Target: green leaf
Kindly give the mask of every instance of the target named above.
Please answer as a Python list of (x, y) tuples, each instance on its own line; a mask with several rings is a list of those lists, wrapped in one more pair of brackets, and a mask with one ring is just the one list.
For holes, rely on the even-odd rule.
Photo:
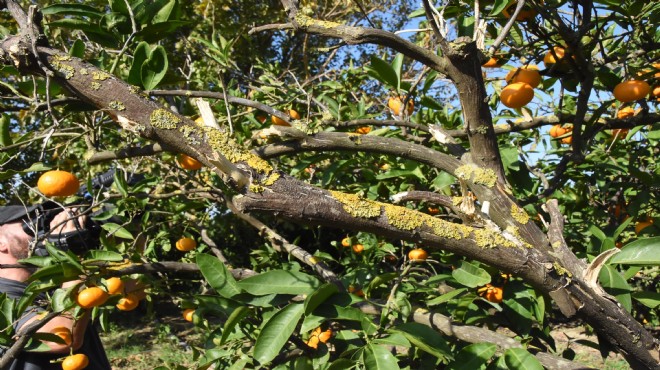
[(243, 280), (237, 283), (239, 287), (243, 289), (247, 292), (254, 295), (279, 294), (291, 294), (295, 295), (302, 294), (311, 294), (319, 285), (319, 281), (312, 276), (296, 271), (273, 270)]
[(338, 288), (335, 284), (327, 283), (322, 285), (315, 291), (307, 297), (304, 303), (305, 309), (305, 315), (311, 314), (320, 304), (324, 302), (330, 297), (335, 294), (339, 292)]
[(291, 303), (283, 309), (272, 316), (264, 326), (258, 337), (254, 346), (254, 357), (260, 364), (265, 364), (274, 359), (291, 336), (304, 312), (304, 305), (299, 303)]
[(505, 351), (504, 356), (505, 362), (509, 369), (537, 370), (543, 370), (544, 368), (538, 360), (526, 350), (521, 348), (510, 348)]
[(128, 198), (128, 189), (127, 191), (128, 186), (127, 183), (124, 178), (120, 172), (121, 171), (115, 171), (113, 175), (114, 180), (114, 184), (118, 187), (117, 188), (124, 198)]
[(491, 277), (489, 273), (485, 270), (470, 263), (466, 261), (462, 261), (461, 265), (459, 268), (452, 271), (452, 275), (456, 281), (465, 286), (473, 288), (487, 284), (491, 281)]
[(89, 250), (87, 253), (88, 259), (99, 261), (120, 262), (124, 260), (124, 256), (121, 254), (113, 251), (99, 250)]
[(396, 370), (400, 369), (396, 357), (384, 346), (372, 344), (368, 344), (363, 348), (365, 349), (363, 353), (364, 357), (365, 370)]
[(163, 46), (157, 45), (151, 52), (148, 58), (141, 66), (141, 74), (142, 84), (146, 90), (150, 90), (154, 89), (166, 74), (168, 67), (168, 61), (166, 52)]
[(103, 13), (99, 11), (95, 8), (87, 5), (79, 4), (57, 4), (53, 5), (50, 5), (41, 9), (42, 14), (47, 15), (51, 15), (55, 14), (62, 15), (73, 15), (86, 16), (92, 18), (97, 19), (103, 16)]
[(0, 117), (0, 147), (8, 146), (13, 144), (10, 131), (10, 119), (8, 115), (3, 113)]
[(646, 266), (651, 265), (660, 265), (660, 253), (657, 252), (660, 250), (660, 237), (653, 237), (651, 238), (639, 239), (624, 246), (619, 253), (615, 255), (610, 259), (609, 263), (612, 264), (642, 265)]
[(223, 297), (230, 298), (242, 292), (234, 278), (223, 263), (216, 257), (206, 254), (198, 254), (196, 258), (196, 262), (205, 278), (216, 292)]
[(369, 67), (367, 67), (367, 71), (369, 75), (375, 78), (379, 81), (389, 86), (394, 89), (397, 89), (399, 85), (399, 80), (395, 71), (390, 64), (377, 57), (373, 54), (371, 57), (371, 63)]
[(141, 71), (142, 65), (149, 57), (151, 53), (151, 49), (148, 43), (144, 42), (140, 42), (136, 47), (133, 53), (133, 62), (129, 71), (129, 74), (127, 78), (127, 82), (134, 85), (138, 86), (142, 86), (142, 82)]
[(492, 9), (490, 13), (491, 16), (494, 16), (498, 14), (508, 6), (509, 0), (495, 0), (495, 2)]
[(629, 312), (631, 312), (632, 305), (630, 292), (631, 288), (621, 274), (613, 267), (609, 265), (604, 265), (599, 274), (599, 280), (604, 289), (610, 294), (614, 295), (624, 308)]
[(425, 303), (429, 306), (438, 305), (449, 301), (460, 295), (466, 291), (468, 290), (465, 288), (459, 288), (432, 299)]
[(152, 19), (152, 23), (159, 23), (163, 22), (168, 21), (178, 1), (174, 0), (170, 0), (169, 2), (160, 8), (156, 14)]
[(454, 361), (449, 364), (447, 368), (449, 370), (468, 370), (479, 369), (488, 362), (497, 351), (497, 345), (490, 343), (474, 343), (463, 348), (457, 355)]
[(180, 28), (191, 24), (191, 22), (185, 21), (167, 21), (146, 26), (143, 29), (136, 33), (135, 38), (141, 40), (152, 43), (156, 42), (164, 38), (170, 34), (176, 31)]
[(644, 305), (652, 309), (657, 309), (660, 305), (660, 292), (642, 291), (632, 293), (632, 298), (638, 301)]
[(447, 344), (446, 340), (436, 331), (425, 325), (413, 322), (401, 324), (391, 330), (400, 332), (414, 345), (420, 349), (432, 355), (441, 359), (452, 359), (451, 351)]
[(401, 75), (404, 57), (404, 55), (400, 53), (398, 53), (393, 60), (391, 65), (396, 75), (397, 81), (396, 91), (398, 92), (401, 88), (400, 84), (401, 80)]
[(223, 327), (221, 339), (221, 345), (225, 343), (230, 334), (234, 331), (235, 326), (239, 323), (250, 313), (250, 309), (245, 306), (240, 306), (234, 310), (228, 318)]
[(107, 231), (109, 235), (113, 235), (120, 238), (132, 240), (134, 238), (131, 233), (120, 225), (113, 223), (108, 222), (101, 225), (102, 228)]

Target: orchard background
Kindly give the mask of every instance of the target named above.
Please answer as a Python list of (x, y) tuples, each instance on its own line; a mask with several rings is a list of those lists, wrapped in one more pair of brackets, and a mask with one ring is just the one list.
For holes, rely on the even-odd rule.
[[(186, 312), (203, 337), (193, 349), (195, 366), (220, 368), (373, 369), (579, 368), (571, 349), (558, 351), (549, 331), (559, 322), (582, 325), (597, 335), (596, 349), (621, 353), (633, 369), (659, 368), (657, 339), (659, 320), (658, 158), (660, 79), (660, 2), (630, 0), (450, 1), (225, 1), (129, 0), (48, 2), (3, 0), (0, 84), (0, 173), (2, 202), (45, 200), (35, 187), (40, 174), (52, 168), (72, 172), (92, 191), (57, 201), (86, 205), (102, 228), (100, 248), (77, 254), (51, 250), (51, 257), (30, 257), (25, 263), (38, 266), (26, 298), (17, 303), (1, 297), (0, 325), (5, 329), (38, 292), (50, 292), (52, 313), (76, 308), (77, 288), (51, 290), (82, 275), (86, 285), (107, 288), (110, 277), (120, 277), (137, 291), (142, 307), (172, 303)], [(40, 347), (36, 328), (16, 334), (11, 329), (0, 331), (0, 344), (15, 349)], [(115, 295), (93, 312), (107, 328), (121, 295)], [(112, 187), (93, 188), (92, 179), (114, 167)], [(636, 90), (621, 93), (620, 83), (634, 80)]]

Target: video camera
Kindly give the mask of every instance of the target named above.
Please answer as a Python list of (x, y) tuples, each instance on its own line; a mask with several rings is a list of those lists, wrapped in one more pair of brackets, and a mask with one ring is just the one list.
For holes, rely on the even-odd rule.
[[(23, 222), (23, 229), (26, 233), (34, 238), (32, 248), (33, 254), (39, 256), (45, 256), (49, 255), (44, 243), (51, 243), (57, 248), (64, 251), (71, 250), (75, 255), (98, 247), (100, 234), (103, 224), (107, 222), (117, 222), (111, 218), (100, 221), (94, 220), (94, 217), (108, 211), (108, 206), (103, 206), (99, 209), (90, 213), (84, 225), (78, 225), (77, 216), (72, 216), (76, 226), (76, 230), (56, 233), (50, 230), (50, 224), (57, 214), (65, 212), (67, 208), (74, 208), (85, 209), (92, 206), (92, 197), (90, 191), (109, 188), (114, 181), (115, 168), (95, 177), (91, 182), (92, 189), (88, 189), (87, 185), (82, 185), (76, 194), (84, 199), (80, 202), (67, 204), (65, 210), (55, 202), (50, 201), (31, 207)], [(127, 184), (132, 185), (143, 179), (143, 175), (130, 174)]]

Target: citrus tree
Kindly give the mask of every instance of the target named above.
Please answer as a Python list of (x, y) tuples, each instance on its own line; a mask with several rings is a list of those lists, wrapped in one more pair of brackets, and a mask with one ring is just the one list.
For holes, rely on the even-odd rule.
[[(266, 2), (123, 0), (54, 3), (2, 0), (1, 97), (2, 200), (34, 203), (47, 199), (85, 207), (99, 235), (99, 246), (66, 252), (46, 243), (47, 257), (32, 256), (22, 262), (37, 266), (26, 297), (17, 302), (1, 297), (6, 328), (38, 292), (50, 292), (50, 316), (70, 309), (92, 308), (103, 324), (113, 309), (131, 310), (143, 300), (173, 299), (205, 336), (194, 352), (199, 367), (329, 369), (470, 368), (579, 368), (571, 348), (559, 351), (550, 333), (554, 321), (563, 317), (596, 332), (600, 351), (621, 353), (634, 369), (659, 368), (657, 338), (659, 294), (657, 218), (660, 75), (659, 3), (633, 0), (561, 1), (445, 1), (440, 4), (384, 1), (296, 1)], [(0, 331), (0, 344), (11, 349), (0, 361), (4, 367), (23, 346), (38, 348), (45, 334), (33, 335), (39, 323), (16, 332)], [(47, 169), (76, 174), (84, 188), (62, 184), (65, 194), (34, 186)], [(83, 276), (85, 284), (59, 290), (60, 283)]]

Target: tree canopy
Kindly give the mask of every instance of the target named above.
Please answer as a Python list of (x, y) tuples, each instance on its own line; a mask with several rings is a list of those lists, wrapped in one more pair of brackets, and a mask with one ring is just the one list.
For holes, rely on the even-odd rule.
[[(56, 169), (74, 173), (85, 187), (74, 196), (52, 198), (62, 204), (84, 205), (99, 230), (100, 246), (73, 253), (48, 246), (49, 257), (32, 256), (23, 262), (39, 267), (31, 279), (30, 294), (17, 303), (1, 296), (3, 328), (40, 292), (51, 291), (50, 310), (57, 313), (77, 307), (75, 296), (80, 287), (56, 289), (61, 283), (84, 275), (85, 285), (106, 287), (108, 279), (118, 276), (147, 288), (149, 303), (173, 299), (204, 334), (204, 345), (194, 350), (198, 367), (303, 369), (508, 368), (579, 368), (570, 351), (558, 352), (549, 330), (560, 317), (592, 327), (602, 353), (619, 352), (635, 369), (660, 368), (657, 336), (660, 279), (658, 249), (658, 140), (660, 136), (660, 3), (636, 0), (502, 0), (417, 2), (384, 0), (336, 1), (121, 0), (70, 2), (0, 0), (3, 40), (0, 47), (0, 190), (0, 203), (37, 203), (49, 199), (36, 184), (43, 172)], [(40, 346), (34, 330), (24, 333), (0, 332), (0, 345), (15, 348)], [(104, 322), (119, 296), (93, 311)]]

